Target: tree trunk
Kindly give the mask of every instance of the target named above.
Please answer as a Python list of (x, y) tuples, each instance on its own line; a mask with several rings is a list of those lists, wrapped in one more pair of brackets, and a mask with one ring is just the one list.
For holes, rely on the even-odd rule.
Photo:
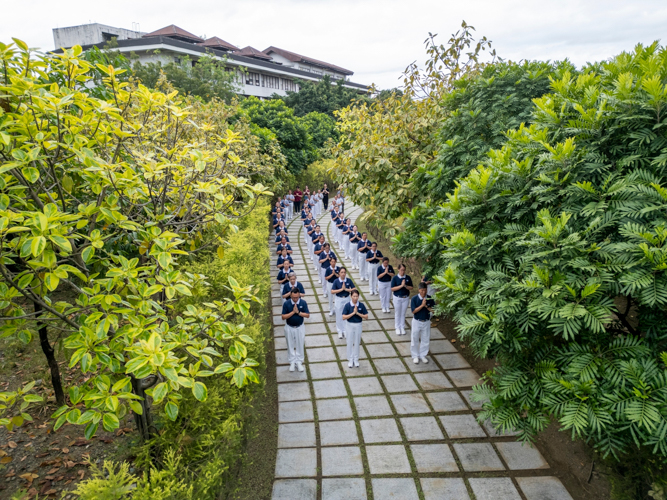
[(153, 422), (147, 395), (146, 396), (145, 390), (156, 384), (158, 380), (156, 376), (153, 375), (143, 379), (139, 379), (132, 377), (131, 381), (134, 394), (142, 398), (142, 400), (138, 401), (141, 404), (143, 412), (141, 415), (134, 413), (135, 423), (137, 430), (141, 436), (143, 441), (146, 441), (153, 437), (156, 433), (156, 429)]
[[(48, 339), (48, 329), (45, 323), (37, 323), (41, 348), (47, 360), (51, 374), (52, 387), (53, 387), (57, 404), (59, 407), (66, 404), (64, 392), (62, 385), (61, 377), (58, 363), (55, 357), (55, 352)], [(37, 302), (33, 302), (35, 314), (38, 319), (41, 314), (42, 308)]]

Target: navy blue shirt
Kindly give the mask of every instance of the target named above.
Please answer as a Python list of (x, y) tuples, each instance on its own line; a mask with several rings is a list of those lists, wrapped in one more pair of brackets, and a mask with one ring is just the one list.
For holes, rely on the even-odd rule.
[(423, 321), (430, 320), (430, 312), (426, 309), (431, 308), (435, 305), (435, 301), (432, 299), (430, 295), (426, 295), (426, 300), (427, 308), (425, 308), (423, 308), (419, 311), (415, 313), (415, 309), (416, 309), (421, 305), (423, 298), (418, 295), (414, 295), (411, 300), (411, 310), (414, 314), (414, 318), (418, 320)]
[(368, 262), (372, 264), (376, 264), (380, 263), (383, 256), (381, 252), (377, 249), (374, 255), (371, 249), (368, 253), (367, 251), (366, 257), (367, 259), (373, 257), (375, 257), (373, 259)]
[(285, 270), (281, 268), (277, 276), (277, 279), (280, 283), (281, 282), (286, 279), (289, 274), (289, 273), (293, 272), (291, 268), (286, 272), (285, 271)]
[(301, 219), (306, 219), (307, 217), (306, 211), (304, 210), (302, 210), (301, 215)]
[(285, 241), (288, 242), (290, 241), (288, 236), (284, 235), (286, 236), (276, 236), (275, 243), (280, 244), (283, 237), (287, 240)]
[[(390, 264), (388, 267), (389, 273), (385, 275), (380, 278), (379, 279), (380, 282), (387, 282), (391, 281), (392, 277), (390, 274), (395, 274), (393, 268)], [(379, 278), (380, 274), (381, 274), (385, 272), (385, 270), (382, 265), (378, 267), (377, 271), (377, 275)]]
[(293, 266), (294, 262), (292, 258), (291, 255), (287, 255), (284, 259), (282, 255), (281, 254), (278, 258), (277, 264), (278, 266), (282, 265), (285, 261), (289, 261)]
[[(283, 285), (282, 289), (282, 293), (283, 297), (286, 293), (290, 292), (293, 287), (292, 286), (289, 282), (288, 282)], [(300, 282), (297, 281), (295, 285), (295, 286), (299, 291), (301, 294), (305, 294), (305, 290), (303, 286)], [(286, 299), (289, 300), (291, 299)]]
[[(318, 257), (318, 260), (322, 260), (326, 257), (336, 257), (333, 251), (330, 250), (328, 253), (325, 251), (321, 252)], [(324, 261), (326, 262), (321, 263), (321, 267), (325, 269), (329, 268), (331, 265), (329, 260)]]
[(307, 218), (304, 221), (304, 227), (308, 228), (310, 225), (312, 221), (311, 219)]
[(349, 233), (349, 238), (351, 243), (355, 243), (356, 244), (361, 238), (361, 233), (358, 232), (354, 233), (353, 231)]
[[(343, 307), (342, 314), (343, 316), (351, 314), (354, 312), (354, 306), (350, 301)], [(357, 311), (361, 314), (369, 314), (364, 304), (359, 301), (357, 303)], [(356, 314), (350, 318), (346, 320), (350, 323), (362, 323), (362, 318)]]
[[(405, 275), (402, 280), (399, 275), (395, 275), (391, 281), (391, 288), (397, 287), (397, 286), (401, 285), (404, 279), (407, 286), (414, 286), (411, 279), (409, 275)], [(393, 296), (404, 298), (410, 296), (410, 291), (405, 288), (401, 288), (400, 290), (393, 292)]]
[[(355, 288), (355, 287), (351, 279), (346, 277), (345, 284), (346, 290), (337, 294), (333, 294), (337, 297), (347, 297), (350, 295), (350, 291)], [(333, 283), (332, 290), (339, 290), (343, 288), (343, 284), (340, 278), (336, 278), (336, 279)]]
[(349, 230), (349, 225), (348, 227), (345, 223), (341, 228), (342, 231), (344, 236), (346, 236), (346, 234)]
[(340, 270), (341, 266), (337, 265), (334, 273), (334, 267), (329, 266), (325, 274), (325, 279), (329, 282), (333, 284), (334, 281), (338, 278), (337, 273)]
[[(304, 318), (295, 314), (286, 320), (287, 325), (294, 327), (298, 327), (302, 325), (304, 321)], [(282, 314), (289, 314), (294, 308), (294, 303), (291, 298), (285, 301), (283, 305)], [(306, 301), (300, 298), (297, 303), (297, 306), (300, 313), (309, 313), (309, 310)]]
[(286, 243), (284, 246), (282, 243), (278, 245), (277, 249), (277, 253), (279, 254), (281, 253), (283, 249), (287, 249), (288, 251), (292, 251), (292, 249), (289, 243)]
[(312, 233), (311, 238), (313, 242), (317, 241), (322, 233), (317, 234), (316, 230), (315, 232)]
[[(371, 244), (370, 240), (367, 240), (365, 244), (362, 240), (360, 240), (357, 245), (357, 250), (363, 254), (365, 254), (369, 251), (370, 251)], [(365, 246), (369, 247), (367, 249), (363, 251), (360, 249)]]

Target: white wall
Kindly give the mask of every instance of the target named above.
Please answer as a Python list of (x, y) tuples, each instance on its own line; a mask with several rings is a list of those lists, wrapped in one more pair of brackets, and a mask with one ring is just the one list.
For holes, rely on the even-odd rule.
[(84, 25), (53, 29), (54, 43), (56, 49), (73, 47), (75, 45), (88, 45), (105, 42), (103, 33), (115, 35), (118, 40), (139, 38), (145, 33), (104, 25), (97, 23)]

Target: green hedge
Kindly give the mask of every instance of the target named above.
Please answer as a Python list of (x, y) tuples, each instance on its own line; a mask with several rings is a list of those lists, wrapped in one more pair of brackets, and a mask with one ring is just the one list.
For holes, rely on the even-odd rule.
[[(197, 401), (189, 393), (182, 400), (178, 419), (174, 422), (166, 420), (158, 422), (160, 435), (138, 449), (136, 463), (143, 471), (152, 471), (140, 477), (132, 476), (124, 465), (108, 463), (89, 480), (81, 483), (75, 493), (80, 499), (212, 499), (222, 497), (235, 485), (233, 479), (236, 466), (243, 456), (253, 417), (252, 403), (254, 398), (261, 397), (263, 386), (252, 384), (240, 390), (231, 387), (227, 378), (220, 376), (207, 379), (208, 397), (204, 402)], [(224, 286), (231, 275), (243, 286), (252, 285), (262, 304), (254, 304), (250, 315), (244, 319), (245, 331), (255, 342), (249, 349), (249, 356), (260, 362), (259, 373), (264, 374), (267, 342), (270, 338), (270, 295), (269, 250), (267, 244), (269, 233), (268, 217), (269, 209), (268, 202), (263, 202), (249, 215), (240, 220), (238, 232), (225, 236), (228, 242), (222, 259), (214, 252), (197, 254), (186, 267), (188, 272), (205, 275), (208, 285), (198, 286), (193, 295), (175, 305), (177, 310), (191, 304), (221, 300), (232, 295)], [(123, 484), (137, 484), (130, 494)]]

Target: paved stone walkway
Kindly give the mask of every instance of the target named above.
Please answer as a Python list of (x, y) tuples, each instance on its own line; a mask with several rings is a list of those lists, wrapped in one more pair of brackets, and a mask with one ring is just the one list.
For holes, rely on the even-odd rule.
[[(289, 226), (297, 279), (304, 285), (311, 316), (306, 322), (306, 372), (288, 372), (286, 344), (281, 316), (282, 299), (275, 278), (277, 270), (272, 256), (272, 299), (279, 401), (278, 449), (273, 492), (273, 500), (359, 500), (363, 499), (440, 500), (572, 500), (560, 480), (550, 475), (548, 464), (537, 449), (522, 445), (510, 436), (499, 436), (490, 425), (480, 425), (474, 416), (481, 406), (471, 398), (471, 386), (478, 383), (479, 376), (437, 328), (432, 328), (429, 363), (414, 365), (410, 357), (409, 313), (406, 336), (395, 336), (393, 313), (382, 313), (379, 298), (368, 294), (368, 282), (360, 282), (358, 270), (351, 276), (369, 310), (369, 319), (363, 326), (360, 368), (347, 367), (345, 339), (339, 341), (335, 328), (335, 316), (328, 316), (328, 299), (324, 298), (304, 241), (300, 219), (294, 219)], [(320, 219), (329, 243), (333, 241), (331, 218), (327, 211)], [(355, 219), (362, 211), (347, 203), (346, 215)], [(344, 255), (334, 247), (339, 260)], [(270, 243), (275, 256), (273, 238)]]

